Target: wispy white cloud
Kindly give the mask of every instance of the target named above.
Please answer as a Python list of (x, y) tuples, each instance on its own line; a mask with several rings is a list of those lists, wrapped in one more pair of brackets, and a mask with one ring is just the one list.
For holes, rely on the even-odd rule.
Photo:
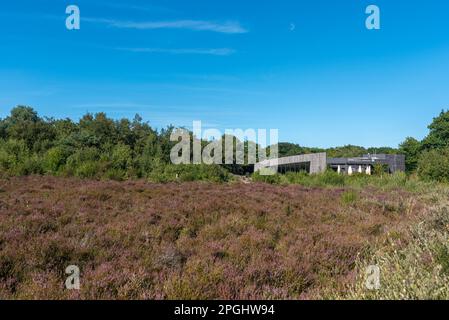
[(240, 25), (240, 23), (234, 21), (230, 21), (222, 23), (208, 21), (194, 20), (159, 21), (144, 21), (140, 22), (132, 21), (124, 21), (111, 19), (83, 17), (83, 21), (88, 22), (105, 24), (111, 27), (130, 29), (148, 30), (161, 29), (184, 29), (198, 31), (208, 31), (229, 34), (238, 34), (247, 33), (248, 31)]
[(152, 48), (115, 48), (116, 50), (133, 52), (140, 53), (156, 53), (179, 54), (200, 54), (205, 55), (226, 56), (231, 55), (237, 52), (233, 49), (227, 48), (198, 48), (176, 49)]

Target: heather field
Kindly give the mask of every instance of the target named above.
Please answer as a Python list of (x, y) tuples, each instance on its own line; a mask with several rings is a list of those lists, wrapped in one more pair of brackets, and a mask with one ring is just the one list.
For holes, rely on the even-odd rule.
[[(409, 187), (381, 189), (375, 186), (313, 187), (233, 182), (224, 184), (197, 182), (154, 184), (143, 181), (113, 182), (37, 176), (5, 178), (0, 179), (0, 298), (12, 299), (258, 299), (385, 298), (397, 292), (396, 298), (431, 297), (439, 298), (447, 295), (446, 274), (449, 270), (449, 251), (446, 244), (449, 221), (442, 201), (448, 194), (445, 188)], [(368, 293), (361, 285), (364, 266), (373, 263), (380, 264), (383, 272), (383, 290)], [(65, 289), (65, 267), (76, 264), (81, 269), (81, 287), (79, 291)], [(410, 283), (404, 284), (405, 277), (410, 277), (410, 270), (414, 270), (419, 281), (408, 278)]]

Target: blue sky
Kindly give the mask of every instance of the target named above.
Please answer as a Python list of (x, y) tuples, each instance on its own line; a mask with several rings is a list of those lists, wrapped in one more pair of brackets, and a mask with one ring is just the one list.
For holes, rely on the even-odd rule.
[[(449, 2), (442, 0), (413, 1), (395, 0), (313, 0), (241, 1), (231, 0), (181, 0), (149, 1), (127, 0), (15, 0), (1, 3), (0, 9), (0, 117), (5, 117), (13, 106), (20, 104), (33, 106), (41, 115), (77, 119), (85, 113), (103, 111), (114, 118), (131, 117), (138, 113), (157, 129), (172, 124), (179, 126), (191, 126), (193, 120), (201, 120), (205, 127), (228, 128), (279, 128), (280, 140), (311, 146), (325, 147), (349, 144), (368, 146), (397, 146), (406, 136), (425, 137), (431, 119), (449, 104)], [(381, 12), (381, 30), (375, 31), (365, 29), (365, 8), (370, 4), (379, 5)], [(65, 8), (72, 3), (81, 9), (81, 30), (70, 31), (65, 28)]]

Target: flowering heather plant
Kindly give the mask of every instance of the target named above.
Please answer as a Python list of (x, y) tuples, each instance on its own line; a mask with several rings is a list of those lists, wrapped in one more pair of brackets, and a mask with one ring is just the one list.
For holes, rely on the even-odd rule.
[[(222, 184), (194, 182), (159, 184), (137, 181), (116, 182), (35, 176), (0, 179), (0, 297), (8, 299), (306, 299), (317, 297), (321, 293), (331, 290), (342, 292), (356, 279), (357, 264), (376, 244), (388, 242), (394, 233), (406, 242), (405, 227), (420, 217), (426, 200), (419, 200), (416, 195), (402, 190), (385, 192), (374, 188), (356, 191), (358, 196), (344, 202), (348, 187), (322, 188), (294, 185), (273, 185), (261, 183), (232, 183)], [(80, 290), (69, 290), (65, 287), (66, 267), (75, 264), (80, 270)]]

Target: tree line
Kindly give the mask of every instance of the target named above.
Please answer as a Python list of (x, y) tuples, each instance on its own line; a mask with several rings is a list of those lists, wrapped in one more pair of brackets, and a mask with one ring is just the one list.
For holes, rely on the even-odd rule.
[[(137, 114), (133, 120), (123, 119), (115, 120), (102, 113), (84, 115), (78, 122), (68, 119), (57, 119), (41, 117), (32, 107), (19, 106), (12, 109), (9, 116), (0, 120), (0, 171), (10, 175), (48, 174), (86, 178), (104, 178), (118, 180), (137, 178), (144, 178), (158, 182), (178, 180), (184, 181), (197, 180), (228, 181), (231, 173), (244, 175), (252, 170), (248, 165), (172, 165), (170, 161), (170, 152), (176, 142), (170, 141), (170, 136), (175, 127), (169, 126), (160, 130), (155, 130)], [(287, 156), (307, 153), (326, 152), (329, 157), (354, 157), (369, 153), (400, 153), (406, 155), (406, 167), (409, 174), (417, 173), (422, 178), (449, 182), (449, 111), (442, 111), (429, 126), (429, 135), (421, 141), (409, 137), (397, 148), (367, 148), (351, 145), (326, 149), (303, 147), (296, 144), (284, 143), (278, 144), (279, 156)], [(245, 149), (252, 142), (244, 141)]]
[(442, 110), (440, 114), (433, 119), (432, 123), (428, 126), (429, 132), (427, 136), (421, 141), (411, 137), (406, 138), (404, 142), (400, 144), (399, 151), (406, 156), (406, 168), (408, 173), (416, 173), (422, 178), (426, 180), (435, 180), (445, 182), (449, 182), (449, 111)]
[(125, 119), (115, 120), (107, 117), (105, 113), (86, 114), (77, 122), (67, 119), (42, 118), (31, 107), (19, 106), (11, 110), (10, 116), (0, 120), (0, 171), (12, 175), (47, 174), (85, 178), (105, 178), (119, 180), (134, 178), (147, 178), (153, 181), (160, 182), (178, 179), (185, 180), (215, 180), (224, 181), (228, 179), (228, 171), (218, 166), (178, 166), (170, 165), (170, 151), (174, 144), (169, 138), (174, 127), (170, 126), (159, 131), (155, 130), (137, 114), (132, 121)]

